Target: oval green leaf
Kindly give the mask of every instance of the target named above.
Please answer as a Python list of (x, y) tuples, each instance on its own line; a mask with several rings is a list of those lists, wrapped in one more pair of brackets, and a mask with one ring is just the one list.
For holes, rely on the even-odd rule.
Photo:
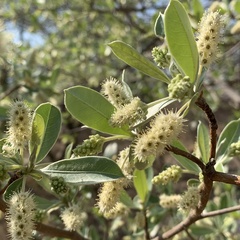
[(5, 201), (7, 202), (15, 192), (19, 192), (21, 190), (23, 181), (23, 178), (19, 178), (21, 179), (18, 179), (13, 182), (8, 186), (3, 195), (4, 202)]
[(58, 137), (61, 127), (61, 114), (58, 108), (49, 103), (45, 103), (40, 105), (39, 105), (37, 109), (35, 111), (33, 119), (32, 134), (31, 140), (30, 144), (31, 154), (34, 153), (35, 154), (35, 158), (33, 158), (37, 163), (44, 159), (55, 143)]
[(114, 106), (105, 98), (99, 93), (89, 88), (81, 86), (75, 86), (65, 90), (65, 105), (70, 114), (79, 121), (89, 127), (96, 130), (104, 133), (113, 134), (117, 134), (130, 136), (132, 134), (126, 129), (109, 126), (109, 121), (114, 110)]
[(66, 182), (85, 185), (90, 184), (95, 184), (108, 181), (116, 180), (116, 179), (124, 177), (123, 173), (119, 167), (115, 162), (110, 159), (103, 157), (98, 157), (92, 156), (90, 157), (84, 157), (72, 159), (66, 159), (55, 162), (40, 170), (46, 174), (52, 177), (63, 177)]
[(146, 174), (144, 170), (139, 170), (137, 168), (134, 172), (133, 180), (134, 186), (140, 199), (141, 199), (142, 203), (145, 203), (147, 199), (148, 195), (148, 185), (147, 178)]
[(167, 43), (171, 54), (175, 62), (182, 72), (186, 75), (190, 77), (192, 83), (194, 83), (198, 72), (199, 58), (198, 51), (196, 43), (190, 23), (187, 13), (183, 6), (180, 2), (176, 0), (171, 0), (165, 12), (164, 17), (164, 24)]
[(206, 163), (209, 161), (210, 153), (210, 140), (208, 128), (200, 121), (199, 120), (199, 124), (197, 130), (197, 139), (198, 147), (200, 151), (203, 162)]
[(217, 144), (217, 152), (216, 157), (217, 161), (221, 161), (221, 159), (225, 159), (224, 158), (228, 153), (229, 148), (232, 143), (237, 142), (240, 138), (240, 119), (236, 120), (234, 120), (227, 124), (227, 125), (223, 130), (220, 135)]
[(137, 52), (134, 48), (127, 44), (121, 41), (114, 41), (108, 44), (111, 48), (114, 54), (120, 59), (132, 67), (153, 78), (160, 80), (166, 83), (169, 83), (170, 81), (169, 79), (164, 72), (163, 72), (152, 62)]

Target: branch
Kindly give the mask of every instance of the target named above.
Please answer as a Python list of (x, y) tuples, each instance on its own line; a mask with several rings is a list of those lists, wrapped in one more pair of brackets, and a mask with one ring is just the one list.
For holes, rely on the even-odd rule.
[(207, 116), (209, 123), (210, 130), (211, 148), (210, 154), (209, 161), (211, 161), (211, 159), (215, 159), (216, 148), (217, 140), (217, 135), (216, 131), (218, 127), (216, 119), (214, 114), (209, 106), (205, 100), (202, 96), (202, 92), (201, 94), (195, 103), (196, 105), (204, 111)]
[(240, 185), (240, 176), (236, 175), (230, 174), (219, 172), (216, 171), (213, 175), (212, 178), (213, 182), (214, 181), (230, 184), (235, 185)]

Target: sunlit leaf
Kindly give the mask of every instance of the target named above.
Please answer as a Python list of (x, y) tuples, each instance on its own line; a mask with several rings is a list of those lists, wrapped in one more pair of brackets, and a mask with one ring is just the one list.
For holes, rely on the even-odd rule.
[(199, 151), (200, 151), (203, 162), (206, 163), (209, 161), (210, 153), (210, 142), (209, 131), (207, 127), (200, 121), (199, 122), (199, 123), (197, 131), (197, 140)]
[(61, 114), (58, 108), (49, 103), (46, 103), (39, 105), (37, 109), (35, 111), (33, 119), (32, 136), (30, 144), (31, 152), (36, 152), (35, 160), (37, 163), (44, 159), (55, 143), (58, 137), (61, 127)]
[(232, 143), (237, 142), (240, 138), (240, 119), (236, 120), (234, 120), (227, 124), (227, 125), (222, 131), (219, 137), (217, 144), (217, 152), (216, 156), (217, 162), (218, 162), (225, 158), (228, 154), (229, 148)]
[(112, 49), (113, 53), (120, 59), (126, 63), (130, 66), (136, 69), (153, 78), (160, 80), (164, 82), (169, 83), (169, 79), (164, 72), (163, 72), (152, 62), (137, 52), (134, 48), (127, 44), (121, 41), (114, 41), (108, 44)]
[(144, 170), (137, 170), (137, 168), (134, 172), (133, 176), (133, 180), (134, 186), (136, 190), (139, 197), (144, 204), (147, 199), (148, 195), (148, 184), (146, 174)]
[(86, 87), (80, 86), (75, 86), (77, 87), (72, 87), (65, 90), (65, 105), (67, 109), (71, 114), (75, 118), (82, 123), (91, 128), (102, 132), (110, 134), (131, 135), (129, 130), (116, 127), (112, 127), (109, 123), (111, 116), (114, 111), (114, 106), (105, 98), (98, 92)]
[(167, 43), (171, 54), (175, 62), (182, 72), (186, 75), (190, 77), (192, 84), (195, 80), (198, 72), (198, 65), (199, 57), (196, 43), (190, 23), (187, 13), (183, 6), (179, 1), (175, 0), (171, 0), (165, 12), (164, 17), (164, 24)]
[(4, 201), (8, 201), (15, 192), (19, 192), (21, 190), (23, 181), (23, 178), (19, 178), (21, 179), (18, 179), (14, 181), (8, 186), (3, 195)]

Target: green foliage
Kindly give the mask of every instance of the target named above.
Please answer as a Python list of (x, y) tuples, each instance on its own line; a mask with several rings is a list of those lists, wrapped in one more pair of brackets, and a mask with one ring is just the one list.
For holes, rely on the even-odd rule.
[(120, 178), (124, 176), (121, 171), (117, 164), (111, 160), (107, 158), (101, 157), (80, 157), (82, 158), (70, 159), (64, 159), (48, 165), (48, 166), (39, 170), (52, 177), (63, 177), (66, 182), (71, 183), (84, 185), (87, 184), (94, 184), (112, 180)]
[[(228, 44), (224, 46), (215, 42), (219, 49), (227, 49), (227, 64), (232, 67), (218, 68), (221, 60), (213, 64), (207, 74), (208, 66), (199, 62), (199, 35), (196, 31), (204, 9), (200, 0), (184, 1), (171, 0), (167, 6), (158, 6), (158, 1), (82, 1), (51, 1), (47, 4), (43, 1), (22, 0), (12, 3), (4, 2), (0, 17), (10, 22), (15, 22), (21, 31), (25, 28), (30, 32), (44, 35), (45, 39), (41, 45), (33, 47), (25, 43), (11, 48), (4, 32), (0, 28), (0, 68), (1, 98), (0, 115), (2, 127), (7, 126), (1, 133), (0, 148), (1, 170), (0, 175), (0, 210), (10, 209), (9, 201), (15, 192), (32, 191), (37, 211), (35, 222), (34, 238), (46, 240), (55, 238), (100, 239), (167, 239), (173, 237), (180, 239), (195, 238), (222, 239), (231, 237), (238, 240), (237, 223), (240, 218), (238, 200), (239, 172), (234, 165), (239, 158), (240, 122), (236, 106), (234, 118), (227, 110), (225, 122), (218, 125), (223, 128), (217, 140), (214, 134), (215, 113), (225, 105), (219, 93), (222, 85), (221, 79), (226, 79), (225, 86), (236, 86), (237, 75), (233, 70), (237, 60), (230, 56), (235, 49), (228, 49), (237, 42), (230, 24), (226, 23), (227, 36), (221, 39)], [(13, 128), (16, 138), (27, 139), (19, 124), (10, 129), (7, 112), (9, 101), (25, 97), (32, 109), (30, 139), (16, 149), (11, 148), (14, 138), (10, 135)], [(232, 0), (230, 4), (214, 2), (210, 8), (216, 7), (231, 18), (234, 28), (239, 16), (239, 1)], [(99, 82), (110, 75), (115, 76), (108, 86), (116, 99), (114, 106), (100, 91)], [(12, 212), (7, 210), (7, 228), (13, 227)], [(153, 178), (160, 175), (164, 185), (153, 185)], [(62, 213), (74, 206), (83, 214), (69, 210), (66, 220)], [(196, 195), (186, 200), (187, 192), (193, 188)], [(112, 118), (118, 111), (121, 118), (113, 124)], [(170, 176), (165, 169), (169, 169), (174, 173), (179, 170), (179, 175)], [(120, 104), (117, 88), (124, 92)], [(210, 21), (210, 28), (216, 19), (222, 18), (217, 11), (217, 17)], [(199, 201), (188, 209), (193, 198)], [(139, 103), (137, 107), (130, 104), (137, 99)], [(208, 126), (203, 123), (202, 116), (208, 120)], [(113, 55), (123, 61), (120, 65)], [(186, 212), (178, 206), (186, 206)], [(230, 150), (235, 147), (235, 156)], [(149, 57), (151, 51), (154, 64)], [(127, 120), (120, 126), (122, 118)], [(168, 200), (162, 204), (162, 197)], [(210, 159), (210, 148), (212, 156), (216, 159)], [(152, 18), (152, 31), (149, 25)], [(226, 77), (231, 70), (230, 78)], [(7, 49), (11, 54), (5, 54)]]
[(164, 17), (164, 22), (166, 38), (168, 45), (169, 49), (174, 60), (177, 65), (184, 74), (190, 77), (192, 83), (195, 82), (198, 71), (198, 52), (196, 44), (188, 16), (185, 9), (179, 1), (172, 0), (168, 6), (165, 12)]
[(44, 103), (46, 104), (41, 104), (35, 111), (33, 121), (32, 138), (30, 143), (31, 145), (31, 154), (37, 155), (33, 157), (33, 161), (37, 163), (44, 159), (55, 143), (58, 137), (61, 127), (61, 114), (58, 108), (57, 108), (49, 103)]
[(132, 67), (133, 67), (139, 70), (145, 74), (151, 77), (162, 81), (167, 83), (169, 82), (169, 78), (156, 66), (146, 58), (144, 57), (140, 54), (133, 48), (129, 45), (123, 42), (119, 41), (115, 41), (113, 42), (108, 44), (111, 48), (112, 49), (114, 54), (120, 59)]
[(75, 118), (82, 123), (89, 127), (104, 133), (115, 134), (130, 135), (127, 129), (123, 129), (115, 127), (111, 127), (109, 123), (111, 116), (114, 111), (114, 106), (101, 95), (97, 92), (89, 88), (84, 87), (80, 86), (76, 86), (65, 90), (65, 104), (67, 109), (71, 114)]
[(207, 163), (209, 161), (210, 153), (210, 141), (208, 129), (204, 124), (200, 121), (198, 125), (197, 132), (197, 140), (198, 146), (201, 156), (202, 159), (204, 163)]

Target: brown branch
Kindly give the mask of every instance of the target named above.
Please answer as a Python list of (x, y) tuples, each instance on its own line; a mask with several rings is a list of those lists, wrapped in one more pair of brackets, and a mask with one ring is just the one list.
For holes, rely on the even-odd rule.
[(176, 154), (187, 158), (196, 164), (202, 169), (200, 170), (204, 170), (205, 168), (205, 166), (203, 162), (199, 159), (193, 155), (185, 151), (171, 145), (167, 145), (169, 146), (165, 147), (166, 150), (172, 152)]
[(240, 185), (240, 176), (236, 175), (230, 174), (219, 172), (216, 171), (212, 176), (212, 180), (215, 181), (229, 184), (236, 185)]
[(217, 134), (216, 132), (218, 127), (216, 119), (214, 114), (209, 106), (205, 100), (202, 96), (202, 92), (201, 94), (195, 103), (196, 105), (204, 111), (207, 116), (209, 123), (210, 131), (211, 149), (210, 154), (209, 161), (211, 161), (211, 159), (215, 159), (216, 150), (217, 138)]
[(234, 212), (240, 210), (240, 205), (236, 206), (235, 206), (218, 210), (205, 213), (200, 214), (202, 215), (196, 216), (190, 215), (187, 219), (183, 221), (161, 236), (152, 238), (152, 240), (159, 240), (168, 239), (180, 232), (187, 229), (189, 226), (198, 220), (210, 217), (213, 217), (229, 213)]

